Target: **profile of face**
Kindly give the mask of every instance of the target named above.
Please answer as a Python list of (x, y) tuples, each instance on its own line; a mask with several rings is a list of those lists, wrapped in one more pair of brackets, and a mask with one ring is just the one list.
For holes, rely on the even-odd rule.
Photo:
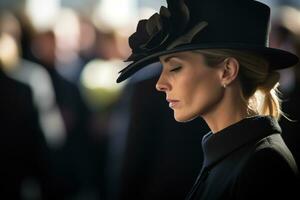
[(205, 62), (205, 57), (200, 53), (189, 51), (160, 56), (160, 61), (163, 67), (155, 88), (159, 91), (165, 92), (169, 107), (174, 110), (174, 117), (176, 121), (181, 122), (189, 121), (199, 116), (202, 116), (212, 111), (224, 95), (224, 89), (222, 86), (222, 67), (218, 66), (223, 64), (221, 63), (217, 66), (208, 66)]

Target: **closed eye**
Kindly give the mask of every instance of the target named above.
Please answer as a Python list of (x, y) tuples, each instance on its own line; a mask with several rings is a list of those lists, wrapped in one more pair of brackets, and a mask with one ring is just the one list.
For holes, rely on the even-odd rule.
[(171, 70), (170, 71), (170, 72), (174, 72), (178, 71), (183, 67), (180, 66), (175, 68)]

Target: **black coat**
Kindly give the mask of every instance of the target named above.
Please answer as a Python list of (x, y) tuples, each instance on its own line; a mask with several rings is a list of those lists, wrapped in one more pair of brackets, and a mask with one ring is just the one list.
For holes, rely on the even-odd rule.
[(204, 160), (203, 167), (199, 175), (195, 184), (186, 199), (208, 200), (225, 199), (292, 199), (291, 196), (295, 194), (298, 180), (298, 173), (295, 161), (291, 153), (285, 144), (281, 136), (281, 130), (276, 120), (270, 117), (251, 117), (243, 120), (222, 130), (215, 134), (209, 133), (203, 137), (202, 143), (204, 154)]
[[(36, 195), (43, 199), (46, 199), (49, 187), (49, 182), (48, 164), (46, 156), (46, 145), (44, 137), (39, 125), (38, 114), (33, 103), (31, 90), (25, 85), (7, 77), (2, 70), (0, 65), (0, 151), (0, 189), (1, 199), (12, 199), (14, 200), (23, 199), (27, 197), (24, 190), (30, 190), (32, 185), (37, 183), (39, 188), (43, 191), (33, 191), (33, 195)], [(42, 192), (41, 196), (38, 192)]]

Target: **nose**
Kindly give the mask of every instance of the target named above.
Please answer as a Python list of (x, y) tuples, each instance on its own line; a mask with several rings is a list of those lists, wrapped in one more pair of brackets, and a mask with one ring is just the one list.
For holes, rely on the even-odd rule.
[(166, 78), (163, 73), (162, 73), (159, 78), (159, 79), (156, 84), (156, 88), (158, 91), (165, 92), (170, 90), (171, 89), (171, 85), (170, 84), (166, 79)]

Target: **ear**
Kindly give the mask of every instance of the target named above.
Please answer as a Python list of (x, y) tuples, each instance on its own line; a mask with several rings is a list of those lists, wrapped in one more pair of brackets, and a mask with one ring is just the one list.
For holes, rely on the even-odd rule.
[(220, 79), (222, 86), (226, 86), (225, 87), (230, 84), (235, 80), (236, 80), (238, 75), (239, 69), (239, 64), (238, 60), (232, 57), (229, 57), (224, 60), (222, 65), (220, 69)]

